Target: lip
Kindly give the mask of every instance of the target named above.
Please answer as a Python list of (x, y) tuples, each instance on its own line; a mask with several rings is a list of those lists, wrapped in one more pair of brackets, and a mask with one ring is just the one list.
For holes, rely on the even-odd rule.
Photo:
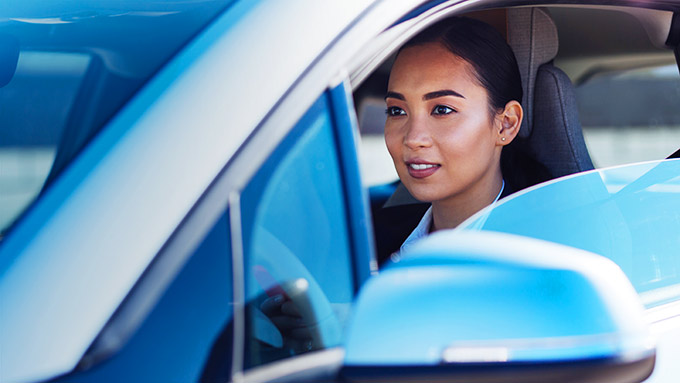
[[(409, 175), (414, 178), (421, 179), (428, 177), (435, 173), (441, 166), (440, 164), (421, 160), (417, 159), (411, 159), (413, 160), (405, 161), (406, 165)], [(415, 169), (410, 165), (434, 165), (423, 169)]]

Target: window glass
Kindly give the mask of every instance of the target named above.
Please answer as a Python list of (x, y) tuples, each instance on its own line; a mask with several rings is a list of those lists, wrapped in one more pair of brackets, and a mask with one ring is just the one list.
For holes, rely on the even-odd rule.
[(680, 160), (675, 159), (624, 166), (583, 173), (516, 194), (501, 201), (492, 209), (486, 209), (462, 224), (461, 228), (474, 228), (479, 226), (486, 230), (505, 232), (551, 241), (586, 250), (608, 257), (620, 266), (642, 297), (645, 304), (649, 307), (680, 299), (680, 259), (677, 255), (680, 248), (680, 236), (676, 233), (680, 223), (680, 205), (677, 200), (680, 189)]
[(180, 48), (233, 0), (181, 1), (101, 1), (89, 3), (59, 2), (46, 7), (25, 0), (3, 0), (0, 16), (0, 238), (45, 186), (51, 182), (115, 113)]
[(593, 77), (576, 88), (577, 103), (587, 146), (596, 167), (604, 167), (635, 162), (664, 159), (680, 147), (680, 78), (676, 64), (669, 64), (635, 69), (611, 71)]
[(324, 94), (306, 114), (270, 157), (242, 193), (242, 206), (245, 265), (246, 299), (246, 333), (245, 368), (311, 351), (339, 345), (353, 294), (353, 279), (346, 207), (328, 97)]
[[(0, 123), (0, 199), (0, 231), (11, 223), (12, 221), (41, 189), (54, 160), (55, 152), (69, 112), (90, 60), (89, 56), (81, 54), (38, 52), (25, 51), (19, 54), (16, 71), (11, 82), (0, 90)], [(40, 113), (31, 109), (40, 105)]]

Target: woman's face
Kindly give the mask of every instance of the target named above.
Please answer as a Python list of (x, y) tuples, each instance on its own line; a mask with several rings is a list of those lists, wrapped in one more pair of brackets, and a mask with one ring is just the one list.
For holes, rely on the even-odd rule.
[(500, 150), (498, 129), (494, 127), (494, 119), (491, 115), (486, 91), (475, 77), (473, 67), (437, 42), (407, 48), (401, 51), (394, 64), (390, 75), (386, 99), (387, 109), (387, 119), (385, 127), (385, 138), (387, 146), (401, 180), (414, 197), (426, 202), (444, 201), (467, 192), (475, 193), (475, 188), (489, 180), (499, 168)]

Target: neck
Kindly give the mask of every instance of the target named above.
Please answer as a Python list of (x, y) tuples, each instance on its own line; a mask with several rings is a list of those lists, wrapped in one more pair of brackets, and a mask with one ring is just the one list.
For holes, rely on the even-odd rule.
[(432, 202), (432, 211), (433, 219), (431, 231), (454, 228), (471, 216), (480, 210), (494, 202), (501, 190), (503, 183), (502, 175), (499, 167), (487, 177), (482, 178), (475, 185), (452, 196), (446, 199)]

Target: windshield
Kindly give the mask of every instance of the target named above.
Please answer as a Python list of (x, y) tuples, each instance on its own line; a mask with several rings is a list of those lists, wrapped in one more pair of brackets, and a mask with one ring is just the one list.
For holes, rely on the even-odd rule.
[(680, 243), (680, 160), (665, 160), (623, 166), (582, 173), (558, 179), (526, 190), (499, 202), (493, 209), (485, 209), (460, 226), (464, 229), (480, 228), (487, 230), (517, 234), (559, 243), (590, 251), (610, 258), (622, 268), (642, 297), (646, 306), (653, 306), (677, 299), (680, 288), (680, 259), (677, 255)]
[(32, 0), (3, 0), (0, 15), (0, 239), (40, 193), (50, 184), (104, 125), (168, 59), (233, 0), (110, 0), (87, 2), (70, 0), (55, 2)]

